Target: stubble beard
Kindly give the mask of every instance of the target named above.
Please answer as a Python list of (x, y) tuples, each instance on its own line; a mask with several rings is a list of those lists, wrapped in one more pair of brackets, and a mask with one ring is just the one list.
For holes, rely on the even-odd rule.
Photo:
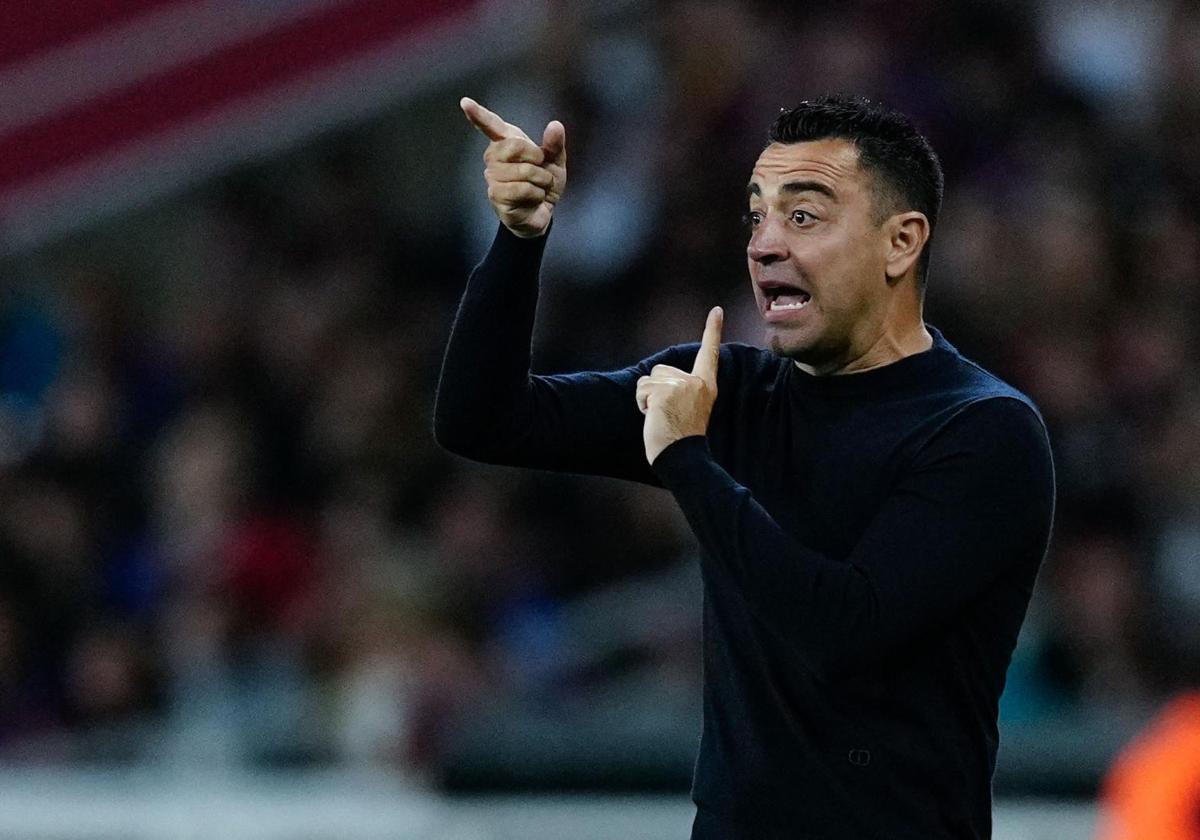
[(786, 331), (775, 328), (768, 328), (767, 343), (768, 347), (774, 354), (797, 361), (807, 363), (814, 354), (814, 349), (807, 343), (793, 336), (789, 337)]
[(767, 344), (772, 353), (807, 366), (818, 368), (824, 367), (840, 356), (842, 351), (835, 347), (831, 347), (811, 338), (805, 339), (778, 329), (768, 329)]

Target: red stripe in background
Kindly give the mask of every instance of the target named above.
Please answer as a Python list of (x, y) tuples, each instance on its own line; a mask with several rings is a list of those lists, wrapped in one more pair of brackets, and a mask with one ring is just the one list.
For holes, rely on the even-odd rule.
[(60, 47), (101, 30), (122, 24), (134, 17), (157, 8), (182, 4), (191, 0), (0, 0), (0, 67), (30, 57), (39, 52)]
[(44, 118), (0, 137), (0, 193), (92, 156), (117, 149), (202, 116), (234, 101), (305, 76), (474, 7), (480, 0), (352, 0), (282, 25), (277, 29), (141, 81), (129, 87)]

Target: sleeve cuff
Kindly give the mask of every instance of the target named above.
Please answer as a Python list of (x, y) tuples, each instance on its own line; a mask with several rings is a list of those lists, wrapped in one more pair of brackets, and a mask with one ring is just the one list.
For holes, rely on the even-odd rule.
[(487, 257), (501, 259), (511, 263), (530, 262), (540, 264), (553, 223), (553, 222), (541, 236), (527, 238), (518, 236), (502, 224), (498, 224), (498, 229)]
[(662, 450), (651, 466), (665, 488), (676, 494), (701, 492), (708, 493), (728, 489), (734, 484), (733, 480), (717, 463), (711, 454), (706, 436), (694, 435), (677, 440)]

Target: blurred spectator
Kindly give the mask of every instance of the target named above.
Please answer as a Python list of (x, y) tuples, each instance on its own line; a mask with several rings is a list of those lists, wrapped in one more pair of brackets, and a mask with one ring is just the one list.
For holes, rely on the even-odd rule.
[(1106, 782), (1103, 798), (1104, 812), (1099, 840), (1197, 840), (1200, 836), (1200, 695), (1193, 693), (1174, 698), (1151, 724), (1121, 755)]
[[(464, 721), (506, 704), (550, 710), (612, 690), (625, 703), (687, 710), (697, 703), (700, 605), (688, 569), (689, 537), (668, 497), (652, 489), (471, 466), (439, 452), (428, 433), (432, 388), (457, 294), (497, 226), (483, 198), (479, 141), (465, 122), (433, 132), (457, 95), (440, 91), (376, 122), (342, 129), (279, 159), (245, 166), (156, 209), (152, 226), (129, 220), (14, 260), (0, 299), (0, 749), (5, 756), (157, 760), (269, 766), (338, 762), (434, 773)], [(746, 177), (777, 107), (832, 89), (883, 97), (919, 118), (947, 165), (947, 202), (934, 245), (928, 318), (966, 352), (1033, 395), (1047, 417), (1058, 464), (1060, 524), (1014, 664), (1004, 714), (1032, 722), (1069, 712), (1145, 710), (1200, 676), (1200, 395), (1192, 373), (1200, 362), (1200, 146), (1200, 11), (1191, 2), (1007, 4), (921, 0), (899, 15), (875, 0), (797, 6), (718, 0), (623, 4), (598, 17), (571, 3), (552, 3), (539, 42), (469, 91), (534, 135), (554, 116), (566, 122), (572, 176), (547, 256), (535, 359), (540, 370), (623, 366), (669, 343), (694, 340), (710, 304), (726, 305), (731, 340), (760, 339), (746, 284), (741, 217)]]

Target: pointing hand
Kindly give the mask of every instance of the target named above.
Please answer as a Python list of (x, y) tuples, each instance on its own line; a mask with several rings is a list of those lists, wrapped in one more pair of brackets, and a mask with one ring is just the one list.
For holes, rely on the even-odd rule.
[(643, 435), (647, 459), (652, 464), (659, 454), (672, 443), (685, 437), (706, 434), (712, 407), (717, 395), (717, 373), (723, 314), (721, 307), (714, 307), (709, 313), (698, 352), (691, 373), (666, 365), (656, 365), (649, 376), (643, 376), (638, 381), (636, 391), (638, 407), (645, 416)]
[(516, 235), (529, 238), (544, 234), (550, 223), (553, 210), (563, 193), (566, 181), (565, 127), (555, 119), (546, 126), (540, 147), (522, 129), (509, 123), (472, 99), (465, 97), (459, 103), (469, 121), (491, 141), (484, 152), (485, 170), (488, 197), (501, 222)]

